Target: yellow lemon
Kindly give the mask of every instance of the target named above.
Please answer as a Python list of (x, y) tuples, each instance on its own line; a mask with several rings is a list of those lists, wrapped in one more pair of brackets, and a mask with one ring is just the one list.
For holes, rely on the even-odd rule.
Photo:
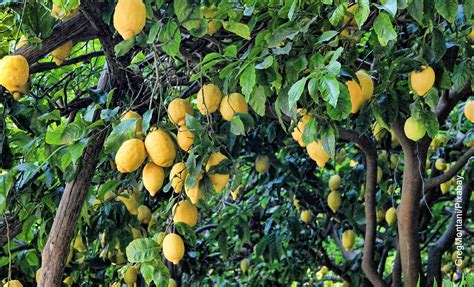
[(307, 224), (308, 223), (310, 222), (312, 218), (312, 214), (310, 210), (305, 210), (301, 212), (300, 218), (303, 222)]
[(2, 286), (4, 287), (23, 287), (22, 283), (18, 280), (11, 280), (9, 281)]
[(221, 29), (222, 25), (221, 21), (217, 20), (210, 20), (208, 23), (208, 30), (207, 34), (211, 36), (215, 34), (217, 31)]
[[(196, 204), (200, 199), (202, 195), (202, 191), (200, 185), (200, 179), (197, 179), (192, 187), (187, 187), (187, 185), (185, 185), (185, 192), (186, 194), (193, 204)], [(191, 175), (187, 175), (188, 178)]]
[(228, 173), (218, 173), (214, 171), (211, 171), (211, 168), (220, 165), (222, 161), (227, 160), (229, 159), (221, 153), (219, 152), (215, 152), (210, 155), (210, 156), (207, 162), (206, 167), (206, 173), (207, 171), (209, 177), (216, 192), (220, 192), (224, 188), (228, 181), (230, 176)]
[(206, 115), (216, 112), (219, 107), (222, 97), (222, 93), (218, 86), (211, 84), (205, 84), (200, 90), (197, 95), (197, 99), (196, 104), (199, 110), (202, 115)]
[(300, 205), (300, 201), (295, 197), (294, 196), (293, 203), (293, 204), (296, 209), (296, 210), (300, 210), (301, 206)]
[(243, 273), (246, 273), (248, 271), (250, 264), (250, 260), (247, 258), (243, 258), (245, 259), (241, 260), (240, 266)]
[(261, 174), (262, 174), (268, 171), (270, 164), (270, 160), (268, 156), (266, 155), (258, 155), (255, 161), (255, 165), (256, 171)]
[(449, 181), (447, 182), (442, 183), (441, 182), (440, 187), (442, 194), (445, 194), (449, 192), (450, 187), (450, 183)]
[(383, 171), (381, 167), (379, 165), (377, 168), (377, 175), (376, 182), (379, 183), (380, 183), (383, 177)]
[(151, 211), (150, 210), (147, 206), (143, 205), (142, 205), (137, 208), (137, 218), (140, 223), (144, 224), (148, 224), (150, 221), (152, 217)]
[(364, 104), (365, 104), (366, 100), (362, 92), (362, 90), (360, 86), (356, 81), (352, 80), (348, 81), (346, 81), (346, 85), (348, 89), (351, 101), (351, 113), (357, 113)]
[(41, 274), (41, 268), (40, 268), (36, 271), (35, 276), (36, 283), (39, 283), (40, 278)]
[(445, 170), (447, 166), (446, 162), (444, 158), (438, 158), (435, 162), (435, 168), (439, 171), (443, 171)]
[(145, 146), (141, 140), (137, 139), (130, 139), (122, 143), (116, 154), (115, 158), (115, 162), (118, 170), (122, 173), (129, 173), (134, 171), (139, 168), (144, 161), (146, 156)]
[(172, 122), (180, 126), (182, 126), (186, 124), (186, 114), (188, 114), (192, 116), (194, 116), (194, 111), (191, 104), (186, 100), (184, 99), (176, 98), (169, 103), (168, 108), (168, 116), (171, 122)]
[(469, 34), (468, 33), (468, 37), (472, 43), (473, 41), (474, 43), (474, 24), (471, 28), (471, 30)]
[(338, 174), (334, 174), (336, 175), (331, 176), (329, 180), (329, 186), (330, 190), (336, 190), (340, 187), (341, 183), (341, 178)]
[(176, 156), (176, 151), (175, 146), (171, 137), (164, 129), (158, 129), (148, 134), (145, 139), (145, 146), (148, 153), (151, 159), (156, 165), (164, 167), (168, 167), (172, 165)]
[(343, 233), (342, 238), (342, 243), (346, 251), (350, 251), (352, 248), (355, 242), (355, 234), (353, 230), (347, 230)]
[(303, 141), (302, 136), (303, 138), (304, 129), (306, 125), (312, 118), (312, 116), (307, 114), (306, 114), (302, 116), (297, 125), (294, 129), (292, 133), (292, 136), (294, 140), (298, 142), (301, 147), (305, 147), (306, 146)]
[(339, 209), (341, 205), (342, 201), (341, 197), (338, 191), (332, 190), (328, 196), (327, 201), (328, 205), (333, 212), (334, 213), (336, 213)]
[(138, 273), (137, 269), (133, 266), (129, 266), (124, 274), (124, 280), (128, 287), (133, 287), (134, 285), (137, 281)]
[(414, 141), (417, 141), (424, 137), (425, 133), (426, 135), (426, 130), (424, 124), (420, 121), (417, 120), (412, 117), (411, 117), (406, 120), (406, 121), (404, 125), (404, 130), (406, 137)]
[(138, 200), (138, 196), (136, 193), (125, 190), (124, 192), (123, 192), (114, 199), (117, 201), (121, 201), (126, 207), (129, 212), (133, 215), (137, 215), (138, 213), (138, 209), (139, 205)]
[(173, 189), (175, 193), (181, 193), (187, 174), (188, 174), (186, 166), (184, 162), (179, 162), (175, 164), (174, 164), (170, 172), (169, 177), (170, 182)]
[(51, 52), (51, 57), (52, 55), (53, 59), (57, 66), (60, 66), (63, 62), (70, 54), (71, 51), (73, 47), (73, 42), (70, 40), (60, 46)]
[(374, 88), (374, 84), (372, 78), (368, 75), (366, 71), (362, 70), (360, 70), (355, 73), (359, 82), (361, 88), (362, 94), (363, 98), (364, 96), (365, 101), (367, 101), (373, 96)]
[(142, 238), (143, 236), (141, 230), (140, 230), (136, 228), (133, 227), (131, 228), (132, 232), (133, 239), (135, 239)]
[(422, 66), (420, 71), (419, 72), (415, 71), (411, 72), (410, 75), (410, 81), (411, 87), (419, 96), (423, 96), (433, 87), (435, 80), (435, 73), (433, 69), (431, 67), (427, 66)]
[(472, 100), (468, 101), (467, 101), (464, 107), (464, 114), (469, 121), (473, 123), (474, 123), (474, 101)]
[(385, 212), (382, 210), (378, 208), (376, 210), (376, 219), (377, 223), (381, 223), (385, 218)]
[(145, 5), (142, 0), (119, 0), (115, 8), (113, 19), (113, 24), (118, 33), (122, 36), (124, 40), (129, 40), (134, 36), (141, 32), (145, 25), (146, 21), (146, 9)]
[(0, 61), (0, 84), (8, 90), (13, 96), (19, 97), (18, 93), (19, 94), (24, 93), (25, 87), (27, 84), (29, 77), (29, 65), (25, 57), (19, 55), (7, 56), (3, 57)]
[(150, 162), (145, 165), (142, 175), (143, 183), (145, 187), (151, 196), (155, 196), (159, 189), (160, 190), (163, 185), (164, 180), (164, 176), (165, 176), (163, 168), (154, 164)]
[(198, 218), (198, 211), (195, 205), (189, 201), (187, 200), (183, 200), (175, 204), (175, 205), (173, 209), (173, 222), (175, 223), (182, 222), (192, 227), (196, 225)]
[(386, 221), (390, 226), (394, 224), (396, 222), (397, 216), (397, 212), (395, 208), (393, 206), (386, 211), (385, 216)]
[(168, 283), (168, 287), (176, 287), (177, 285), (176, 281), (174, 279), (170, 278)]
[(185, 248), (184, 243), (182, 239), (179, 235), (173, 233), (169, 233), (171, 234), (166, 235), (163, 241), (162, 248), (163, 246), (163, 252), (166, 259), (174, 264), (179, 264), (179, 262), (182, 258), (184, 256)]
[(22, 35), (19, 40), (16, 46), (17, 50), (18, 49), (26, 45), (27, 43), (28, 45), (28, 40), (26, 36), (24, 35)]
[(308, 155), (309, 153), (310, 158), (314, 160), (320, 168), (323, 168), (328, 160), (329, 160), (329, 156), (324, 149), (321, 141), (313, 141), (313, 142), (309, 144), (306, 147)]
[(183, 150), (187, 152), (190, 152), (194, 143), (194, 134), (188, 129), (184, 126), (180, 126), (177, 135), (177, 142), (179, 147)]
[(239, 93), (233, 93), (229, 95), (224, 97), (223, 97), (220, 103), (220, 112), (223, 118), (227, 121), (231, 121), (235, 113), (248, 113), (248, 106), (243, 95)]
[(141, 116), (136, 112), (132, 111), (129, 111), (122, 115), (121, 120), (121, 121), (126, 120), (133, 119), (137, 119), (136, 124), (136, 128), (135, 128), (137, 135), (142, 133), (142, 123), (143, 121)]

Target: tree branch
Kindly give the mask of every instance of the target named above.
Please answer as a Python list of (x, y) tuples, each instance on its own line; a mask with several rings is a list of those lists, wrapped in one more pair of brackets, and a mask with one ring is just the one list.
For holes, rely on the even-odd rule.
[(51, 62), (37, 63), (31, 66), (30, 69), (30, 74), (31, 74), (48, 71), (51, 70), (74, 64), (81, 62), (86, 62), (93, 58), (97, 57), (102, 56), (104, 55), (103, 51), (97, 51), (82, 55), (81, 55), (77, 57), (70, 59), (65, 60), (59, 67), (55, 63)]

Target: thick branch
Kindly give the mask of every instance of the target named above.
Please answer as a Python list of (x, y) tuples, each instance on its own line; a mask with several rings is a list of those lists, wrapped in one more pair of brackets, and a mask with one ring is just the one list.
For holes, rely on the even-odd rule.
[(472, 147), (466, 151), (456, 162), (448, 171), (436, 177), (426, 180), (424, 186), (426, 191), (437, 186), (449, 180), (459, 172), (467, 163), (470, 159), (470, 158), (474, 156), (474, 147)]

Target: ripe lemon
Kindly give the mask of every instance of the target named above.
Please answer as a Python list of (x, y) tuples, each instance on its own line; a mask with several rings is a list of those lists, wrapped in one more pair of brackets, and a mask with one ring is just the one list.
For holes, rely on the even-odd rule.
[(450, 187), (450, 183), (449, 181), (447, 182), (442, 183), (441, 182), (440, 187), (442, 194), (445, 194), (449, 192)]
[(306, 114), (302, 116), (297, 125), (294, 129), (292, 133), (292, 136), (294, 140), (298, 142), (301, 147), (305, 147), (306, 146), (303, 141), (302, 136), (303, 138), (304, 129), (306, 125), (312, 118), (312, 116), (307, 114)]
[(137, 218), (140, 223), (144, 224), (148, 224), (150, 221), (152, 217), (151, 211), (150, 210), (147, 206), (143, 205), (142, 205), (137, 208)]
[(146, 19), (146, 8), (142, 0), (119, 0), (115, 8), (113, 19), (113, 24), (118, 33), (122, 36), (124, 40), (129, 40), (134, 36), (141, 32), (145, 25)]
[(334, 174), (336, 175), (331, 176), (329, 180), (329, 186), (330, 190), (336, 190), (340, 187), (341, 183), (341, 178), (338, 174)]
[(473, 123), (474, 123), (474, 101), (472, 100), (468, 100), (470, 101), (467, 101), (464, 107), (464, 114), (469, 121)]
[(374, 84), (372, 78), (368, 75), (366, 71), (362, 70), (360, 70), (355, 73), (359, 82), (361, 88), (362, 94), (363, 98), (364, 96), (365, 101), (367, 101), (373, 96), (374, 88)]
[(215, 34), (217, 31), (221, 29), (222, 25), (222, 23), (220, 21), (216, 20), (210, 20), (208, 23), (208, 30), (207, 34), (211, 36)]
[(198, 211), (195, 205), (190, 202), (191, 201), (185, 200), (183, 200), (179, 202), (173, 207), (173, 222), (175, 223), (182, 222), (192, 227), (196, 225), (198, 218)]
[(266, 155), (258, 155), (255, 161), (255, 168), (258, 173), (262, 174), (268, 171), (270, 164), (270, 158)]
[(171, 234), (166, 235), (163, 241), (163, 242), (162, 246), (164, 255), (166, 259), (174, 264), (179, 264), (179, 262), (182, 258), (184, 256), (185, 248), (184, 243), (181, 237), (178, 235), (174, 233), (169, 233)]
[(146, 156), (145, 146), (141, 140), (137, 139), (130, 139), (122, 143), (116, 154), (115, 158), (115, 162), (118, 170), (122, 173), (129, 173), (134, 171), (139, 168), (144, 161)]
[(174, 164), (170, 172), (169, 177), (170, 182), (173, 189), (175, 193), (181, 193), (184, 183), (185, 180), (188, 173), (186, 166), (184, 162), (179, 162), (175, 164)]
[(141, 134), (142, 130), (142, 123), (143, 121), (141, 116), (136, 112), (132, 111), (128, 111), (121, 117), (121, 121), (126, 120), (133, 119), (137, 119), (136, 124), (136, 134), (139, 135)]
[(336, 213), (339, 209), (341, 205), (342, 201), (341, 197), (338, 191), (332, 190), (328, 196), (327, 201), (328, 205), (333, 212), (334, 213)]
[(343, 233), (342, 238), (342, 243), (346, 251), (350, 251), (352, 248), (355, 242), (355, 234), (353, 230), (347, 230)]
[(222, 97), (222, 93), (218, 86), (211, 84), (205, 84), (200, 90), (197, 95), (197, 99), (196, 104), (199, 110), (202, 115), (207, 115), (215, 112), (219, 107)]
[(231, 121), (235, 113), (248, 113), (248, 106), (243, 95), (239, 93), (233, 93), (229, 95), (224, 97), (223, 97), (221, 102), (220, 103), (220, 112), (223, 118), (227, 121)]
[(396, 221), (397, 217), (397, 212), (395, 208), (393, 207), (392, 207), (388, 209), (385, 214), (385, 219), (389, 226), (393, 225)]
[(172, 165), (176, 156), (176, 151), (175, 146), (171, 137), (164, 129), (158, 129), (148, 134), (145, 139), (145, 146), (148, 153), (151, 159), (156, 165), (164, 167), (168, 167)]
[(214, 172), (210, 173), (212, 167), (220, 165), (222, 161), (229, 159), (221, 153), (219, 152), (215, 152), (210, 155), (210, 156), (207, 162), (206, 167), (206, 173), (207, 171), (209, 177), (216, 192), (220, 192), (224, 188), (228, 181), (230, 176), (228, 173), (218, 173)]
[(177, 285), (176, 281), (174, 279), (170, 278), (168, 283), (168, 287), (176, 287)]
[[(202, 191), (200, 185), (200, 179), (196, 180), (193, 186), (189, 187), (188, 188), (186, 184), (185, 187), (185, 192), (186, 194), (193, 204), (196, 204), (200, 199), (202, 195)], [(187, 175), (188, 178), (191, 175)]]
[(435, 168), (439, 171), (443, 171), (445, 170), (447, 166), (446, 162), (444, 158), (438, 158), (435, 162)]
[(168, 108), (168, 116), (171, 122), (172, 122), (180, 126), (182, 126), (186, 124), (186, 114), (188, 114), (192, 116), (194, 116), (194, 111), (191, 104), (186, 100), (184, 99), (176, 98), (169, 103)]
[(134, 285), (137, 281), (138, 272), (136, 268), (133, 266), (129, 266), (124, 274), (124, 280), (128, 287), (133, 287)]
[(146, 164), (143, 170), (142, 177), (144, 186), (152, 197), (160, 190), (163, 185), (164, 180), (164, 176), (165, 176), (163, 168), (154, 164), (150, 162)]
[(351, 113), (357, 113), (364, 104), (365, 104), (366, 100), (362, 92), (362, 90), (360, 86), (356, 81), (352, 80), (348, 81), (346, 81), (346, 85), (349, 91), (350, 98), (351, 100), (351, 104), (352, 108), (351, 109)]
[(320, 168), (323, 168), (328, 160), (329, 160), (329, 156), (324, 149), (321, 141), (313, 141), (313, 142), (309, 144), (306, 147), (308, 155), (309, 153), (310, 158), (314, 160)]
[[(343, 19), (344, 26), (345, 25), (355, 26), (357, 25), (356, 21), (354, 17), (355, 11), (357, 10), (358, 6), (358, 4), (354, 4), (347, 8), (346, 12), (352, 16), (349, 16), (345, 15)], [(350, 24), (349, 22), (350, 20)]]
[(117, 201), (121, 201), (126, 207), (129, 212), (133, 215), (137, 215), (138, 213), (138, 209), (139, 205), (138, 200), (138, 196), (136, 193), (125, 190), (124, 192), (117, 196), (115, 200)]
[(2, 286), (4, 287), (23, 287), (22, 283), (18, 280), (11, 280), (9, 281)]
[(423, 96), (433, 87), (435, 80), (435, 73), (433, 69), (431, 67), (427, 66), (422, 66), (420, 71), (419, 72), (415, 71), (411, 72), (410, 75), (410, 81), (411, 87), (419, 96)]
[(245, 273), (248, 271), (250, 264), (250, 260), (247, 258), (243, 258), (245, 259), (241, 260), (240, 267), (242, 272)]
[(423, 123), (422, 122), (417, 120), (412, 117), (411, 117), (406, 120), (406, 121), (404, 125), (404, 130), (406, 137), (414, 141), (417, 141), (424, 137), (425, 133), (426, 135), (426, 130)]
[(71, 51), (73, 47), (73, 42), (70, 40), (60, 46), (51, 52), (51, 57), (52, 55), (53, 59), (57, 66), (60, 66), (63, 62), (70, 54)]
[(180, 126), (177, 135), (177, 142), (180, 148), (186, 152), (190, 152), (194, 143), (194, 134), (188, 129), (184, 126)]
[(372, 131), (375, 138), (379, 143), (382, 139), (383, 139), (386, 134), (386, 132), (384, 128), (377, 122), (375, 122), (372, 127)]
[(25, 57), (18, 55), (8, 56), (3, 57), (0, 61), (0, 84), (8, 90), (15, 98), (19, 97), (18, 93), (19, 94), (23, 93), (27, 84), (29, 77), (29, 65)]
[(308, 223), (310, 222), (312, 218), (312, 214), (310, 210), (305, 210), (301, 212), (300, 218), (303, 222), (307, 224)]

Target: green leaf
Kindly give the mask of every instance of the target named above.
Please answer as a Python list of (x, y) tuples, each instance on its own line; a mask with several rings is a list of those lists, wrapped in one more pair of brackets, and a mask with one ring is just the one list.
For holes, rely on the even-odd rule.
[(324, 150), (332, 157), (334, 157), (335, 153), (336, 140), (335, 135), (334, 129), (330, 126), (327, 126), (321, 130), (321, 137)]
[(390, 16), (395, 17), (395, 16), (397, 12), (397, 0), (382, 0), (380, 1), (382, 5), (379, 6), (379, 10), (380, 9), (384, 10), (390, 14)]
[[(162, 23), (160, 22), (155, 22), (157, 23), (153, 24), (148, 35), (147, 44), (151, 44), (154, 43), (157, 37), (161, 27)], [(132, 62), (133, 64), (133, 61)]]
[(61, 143), (61, 137), (66, 127), (65, 125), (61, 124), (58, 127), (57, 123), (53, 122), (48, 126), (45, 137), (45, 141), (47, 144), (56, 145), (60, 145)]
[(133, 47), (135, 42), (135, 38), (133, 37), (132, 39), (126, 40), (123, 41), (117, 44), (114, 48), (116, 57), (121, 57), (128, 53)]
[(163, 263), (161, 260), (156, 259), (150, 262), (142, 263), (140, 266), (140, 272), (143, 277), (148, 285), (150, 285), (153, 281), (157, 287), (167, 287), (170, 277), (169, 271), (167, 267)]
[(114, 127), (111, 133), (107, 138), (104, 144), (104, 151), (107, 153), (118, 150), (118, 149), (123, 142), (127, 140), (135, 137), (136, 127), (136, 123), (137, 119), (130, 119), (121, 121), (118, 125)]
[(421, 25), (423, 25), (424, 21), (424, 0), (413, 0), (409, 6), (408, 7), (408, 11), (411, 16)]
[(222, 232), (219, 237), (218, 240), (218, 242), (219, 250), (224, 259), (227, 259), (228, 257), (228, 251), (227, 234), (224, 232)]
[(224, 29), (237, 35), (247, 40), (250, 40), (250, 31), (249, 27), (245, 24), (237, 22), (231, 21), (223, 21), (223, 25)]
[(71, 156), (71, 159), (74, 164), (76, 164), (79, 159), (82, 156), (83, 152), (83, 151), (87, 145), (88, 141), (88, 139), (84, 138), (85, 139), (81, 139), (77, 142), (73, 144), (68, 147), (68, 150)]
[(458, 4), (457, 0), (435, 0), (435, 7), (438, 13), (449, 22), (452, 23), (454, 22), (458, 8)]
[(313, 118), (311, 118), (309, 122), (305, 125), (302, 138), (303, 142), (303, 143), (308, 144), (314, 141), (315, 141), (317, 135), (316, 124), (316, 120)]
[(421, 114), (421, 118), (429, 136), (432, 138), (434, 138), (438, 132), (439, 128), (439, 124), (436, 116), (432, 111), (428, 110), (422, 110)]
[(321, 43), (326, 42), (332, 40), (335, 36), (339, 34), (337, 31), (332, 30), (330, 31), (325, 31), (319, 38), (318, 43)]
[(181, 33), (178, 25), (175, 21), (171, 21), (164, 25), (161, 31), (159, 36), (159, 40), (162, 44), (161, 48), (169, 55), (172, 57), (179, 55), (179, 50), (181, 42)]
[(359, 0), (358, 3), (358, 7), (355, 12), (354, 17), (357, 24), (359, 28), (365, 23), (368, 18), (370, 14), (370, 6), (369, 0)]
[(15, 181), (12, 172), (7, 172), (9, 173), (1, 174), (0, 177), (0, 214), (4, 214), (5, 209), (6, 205), (6, 201), (10, 190), (13, 186)]
[(234, 116), (231, 121), (231, 128), (230, 130), (232, 134), (237, 135), (245, 135), (245, 129), (244, 124), (239, 116)]
[(329, 17), (329, 22), (334, 26), (336, 26), (343, 18), (347, 9), (347, 4), (348, 3), (344, 2), (340, 4), (339, 4), (333, 12), (330, 18)]
[(179, 22), (184, 22), (189, 16), (192, 13), (193, 9), (193, 8), (190, 1), (188, 0), (174, 0), (174, 9), (175, 15), (176, 15)]
[(197, 238), (194, 232), (190, 226), (184, 223), (180, 222), (179, 222), (175, 224), (177, 231), (181, 234), (183, 238), (185, 238), (187, 243), (191, 246), (195, 246), (196, 242), (197, 242)]
[(240, 76), (240, 85), (242, 88), (242, 94), (247, 98), (245, 99), (249, 99), (256, 82), (256, 72), (254, 64), (250, 64), (243, 70)]
[(272, 66), (273, 62), (274, 59), (272, 55), (269, 55), (260, 63), (255, 66), (256, 69), (260, 69), (261, 70), (266, 69)]
[(394, 40), (397, 38), (397, 34), (392, 25), (391, 20), (389, 15), (384, 12), (381, 12), (377, 17), (374, 22), (374, 29), (378, 37), (379, 42), (382, 46), (386, 46), (387, 45), (389, 41)]
[(157, 243), (153, 240), (148, 238), (140, 238), (132, 241), (126, 248), (126, 253), (128, 261), (134, 263), (140, 263), (152, 261), (160, 256), (160, 248)]
[(464, 61), (460, 63), (454, 68), (454, 69), (452, 77), (453, 88), (458, 92), (462, 90), (469, 81), (473, 78), (472, 71), (470, 70), (470, 66), (468, 62)]
[(446, 42), (446, 40), (443, 34), (438, 28), (434, 28), (433, 31), (432, 38), (431, 47), (435, 55), (435, 62), (438, 62), (444, 55), (447, 49)]
[(331, 105), (331, 106), (336, 107), (337, 105), (338, 99), (340, 92), (339, 87), (339, 83), (334, 75), (328, 74), (321, 77), (318, 82), (318, 87), (323, 99)]
[(303, 93), (308, 77), (304, 77), (296, 82), (292, 86), (288, 92), (288, 102), (290, 109), (295, 106), (298, 101)]
[(437, 105), (439, 101), (438, 89), (432, 88), (427, 92), (423, 98), (426, 103), (427, 103), (429, 107), (433, 109), (436, 108)]
[(265, 87), (263, 86), (257, 85), (256, 87), (251, 94), (249, 103), (252, 108), (259, 116), (263, 116), (265, 115), (266, 103), (267, 97), (266, 96)]
[(326, 102), (326, 108), (327, 112), (331, 119), (336, 120), (340, 120), (347, 119), (349, 116), (351, 112), (351, 103), (349, 93), (347, 88), (345, 84), (339, 83), (339, 94), (336, 107), (332, 106), (329, 102)]

